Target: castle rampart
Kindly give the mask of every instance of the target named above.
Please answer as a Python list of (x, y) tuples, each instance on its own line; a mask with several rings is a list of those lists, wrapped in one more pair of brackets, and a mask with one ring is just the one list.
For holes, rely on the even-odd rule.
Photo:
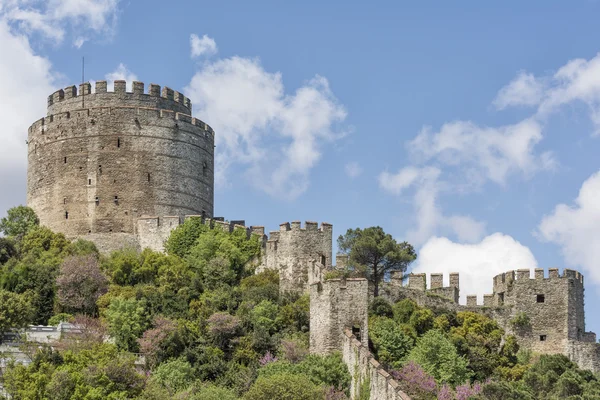
[(132, 93), (125, 92), (125, 81), (116, 81), (114, 92), (105, 92), (105, 82), (96, 82), (96, 93), (90, 93), (90, 84), (81, 85), (79, 95), (75, 85), (59, 91), (49, 97), (48, 116), (37, 121), (29, 128), (28, 153), (28, 205), (36, 211), (42, 224), (71, 237), (113, 233), (136, 234), (137, 218), (148, 215), (169, 215), (182, 217), (187, 214), (213, 215), (214, 162), (214, 133), (208, 125), (190, 115), (191, 102), (182, 95), (167, 88), (159, 95), (159, 87), (151, 84), (149, 94), (143, 94), (143, 83), (135, 82)]
[(262, 257), (262, 263), (258, 270), (271, 269), (279, 271), (281, 281), (280, 286), (281, 292), (296, 292), (300, 293), (306, 291), (313, 280), (318, 274), (312, 272), (313, 268), (329, 269), (332, 265), (332, 239), (333, 230), (331, 224), (323, 223), (319, 226), (317, 222), (307, 221), (303, 229), (300, 221), (280, 224), (280, 231), (270, 232)]
[(187, 215), (182, 217), (176, 216), (165, 216), (161, 217), (151, 216), (140, 217), (137, 222), (137, 239), (139, 243), (139, 249), (149, 248), (155, 251), (164, 251), (164, 245), (173, 230), (177, 228), (184, 221), (191, 218), (200, 218), (204, 224), (208, 225), (213, 229), (219, 229), (228, 232), (232, 232), (236, 229), (244, 229), (248, 238), (252, 235), (258, 236), (260, 240), (264, 240), (264, 227), (260, 226), (254, 226), (246, 227), (244, 220), (226, 221), (222, 217), (212, 218), (208, 218), (201, 215)]
[(369, 348), (359, 341), (350, 329), (345, 329), (342, 336), (342, 356), (344, 361), (347, 366), (351, 376), (350, 399), (359, 399), (360, 390), (362, 385), (369, 384), (369, 400), (410, 400), (411, 398), (401, 390), (400, 385), (380, 364), (369, 350)]

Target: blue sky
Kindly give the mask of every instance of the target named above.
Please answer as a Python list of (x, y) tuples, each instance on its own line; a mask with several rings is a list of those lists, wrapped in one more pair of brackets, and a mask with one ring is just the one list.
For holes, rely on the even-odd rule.
[(336, 237), (350, 227), (379, 225), (399, 239), (411, 241), (420, 251), (415, 270), (426, 272), (460, 271), (464, 294), (491, 292), (491, 276), (508, 269), (542, 267), (576, 268), (586, 275), (587, 328), (600, 332), (600, 315), (591, 307), (600, 300), (600, 246), (600, 175), (597, 155), (600, 149), (600, 31), (597, 24), (600, 2), (545, 2), (453, 2), (275, 2), (174, 2), (107, 0), (0, 0), (0, 120), (4, 126), (0, 148), (0, 212), (25, 201), (26, 127), (45, 114), (46, 96), (57, 89), (81, 81), (81, 56), (86, 57), (86, 79), (125, 79), (165, 85), (183, 91), (193, 99), (195, 115), (216, 129), (218, 166), (215, 214), (276, 230), (282, 221), (313, 220), (333, 223)]

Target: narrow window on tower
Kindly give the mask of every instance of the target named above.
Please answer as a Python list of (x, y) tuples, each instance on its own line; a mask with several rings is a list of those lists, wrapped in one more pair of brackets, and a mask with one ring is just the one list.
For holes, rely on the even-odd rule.
[(67, 203), (67, 199), (68, 198), (64, 197), (63, 202), (63, 204), (66, 204)]
[(101, 174), (102, 174), (102, 167), (100, 164), (98, 168), (98, 173)]
[(115, 195), (114, 200), (115, 205), (118, 205), (119, 201), (119, 199), (117, 195), (116, 197)]
[(117, 140), (117, 147), (120, 148), (121, 146), (121, 140), (119, 137)]
[(95, 198), (95, 203), (97, 207), (99, 204), (99, 198), (97, 195)]
[(65, 219), (68, 219), (69, 218), (69, 214), (68, 211), (65, 211)]
[(149, 183), (151, 181), (151, 177), (149, 172), (147, 175), (147, 179)]
[(91, 185), (92, 184), (92, 180), (90, 179), (88, 179), (88, 185)]
[(64, 157), (64, 162), (66, 165), (67, 161), (67, 157)]
[(203, 176), (205, 176), (206, 178), (207, 174), (207, 163), (205, 162), (203, 162)]

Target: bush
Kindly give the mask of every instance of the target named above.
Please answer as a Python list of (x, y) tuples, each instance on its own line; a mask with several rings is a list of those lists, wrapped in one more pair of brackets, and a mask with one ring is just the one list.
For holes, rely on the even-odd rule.
[(395, 368), (400, 366), (414, 345), (413, 339), (405, 333), (401, 326), (391, 319), (380, 317), (372, 317), (369, 321), (369, 334), (375, 352), (380, 362), (387, 364)]
[(398, 323), (408, 323), (414, 311), (420, 308), (416, 304), (413, 300), (408, 299), (404, 299), (394, 304), (393, 308), (394, 318)]
[(260, 376), (245, 395), (243, 400), (319, 400), (323, 399), (324, 389), (320, 388), (313, 383), (305, 376), (287, 373), (281, 373), (270, 376)]
[(174, 360), (168, 361), (160, 365), (152, 372), (151, 379), (153, 382), (168, 390), (172, 394), (187, 388), (192, 384), (194, 376), (194, 371), (192, 367), (188, 362), (181, 359), (176, 359)]
[(392, 306), (388, 301), (381, 297), (376, 297), (371, 303), (369, 307), (369, 314), (381, 317), (393, 318), (393, 310)]
[(521, 312), (517, 314), (516, 314), (514, 318), (511, 319), (510, 323), (514, 330), (521, 330), (526, 329), (531, 326), (530, 325), (530, 319), (526, 313), (525, 312)]

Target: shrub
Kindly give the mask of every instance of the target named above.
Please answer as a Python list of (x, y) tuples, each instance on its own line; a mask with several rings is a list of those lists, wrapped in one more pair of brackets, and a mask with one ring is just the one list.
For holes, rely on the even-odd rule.
[(392, 306), (388, 301), (381, 297), (376, 297), (371, 303), (369, 307), (369, 314), (377, 316), (389, 318), (393, 318), (393, 310)]
[(530, 325), (530, 319), (526, 313), (524, 312), (520, 312), (513, 317), (510, 322), (511, 326), (516, 330), (521, 330), (526, 329), (531, 326)]
[(267, 399), (278, 400), (319, 400), (323, 399), (324, 389), (320, 388), (313, 383), (305, 376), (287, 373), (282, 373), (269, 376), (260, 376), (245, 395), (243, 400), (263, 400)]

